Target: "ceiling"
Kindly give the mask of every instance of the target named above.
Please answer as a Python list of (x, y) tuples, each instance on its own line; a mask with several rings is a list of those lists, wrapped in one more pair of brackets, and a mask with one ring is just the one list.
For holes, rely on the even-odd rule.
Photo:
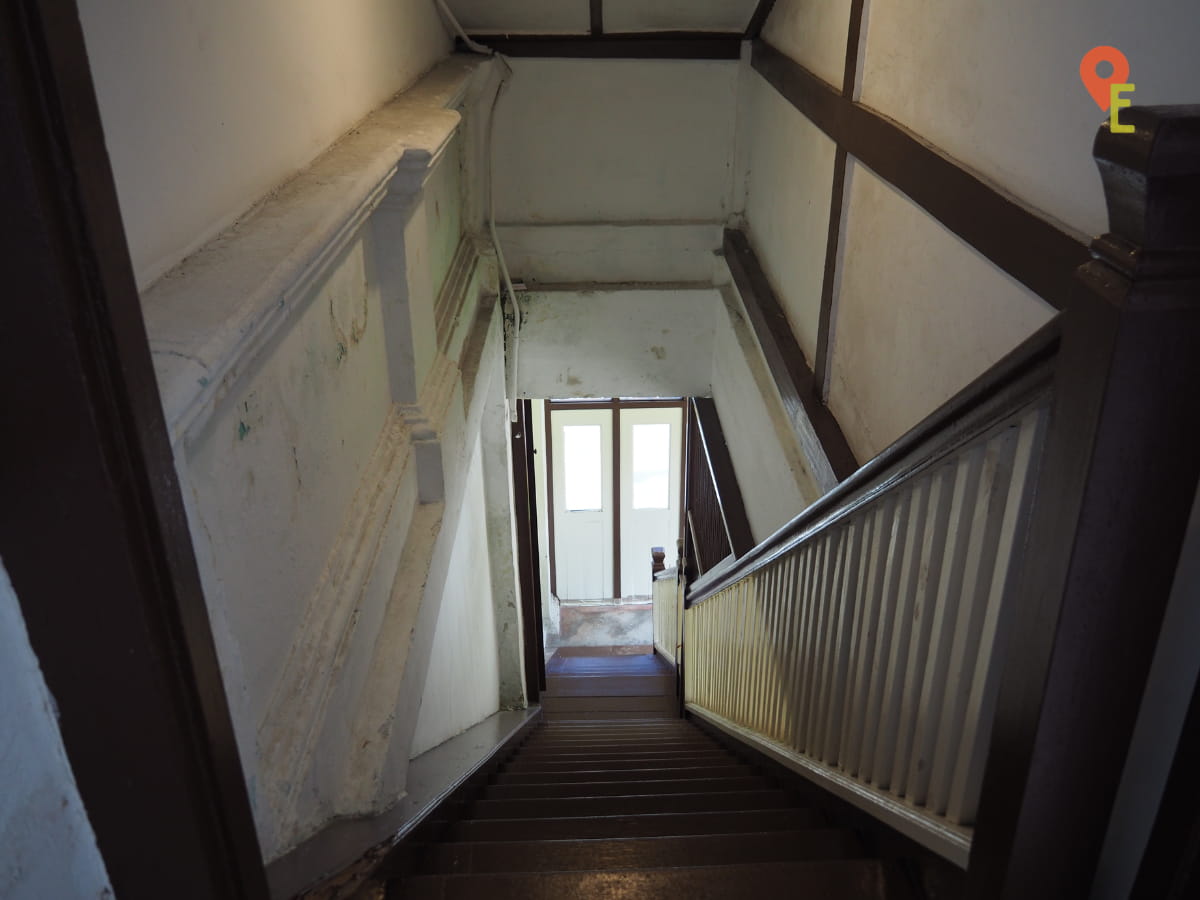
[[(744, 32), (759, 0), (600, 0), (603, 29), (605, 33), (628, 33), (666, 31)], [(447, 4), (467, 32), (475, 34), (588, 34), (591, 29), (591, 0), (446, 0)]]

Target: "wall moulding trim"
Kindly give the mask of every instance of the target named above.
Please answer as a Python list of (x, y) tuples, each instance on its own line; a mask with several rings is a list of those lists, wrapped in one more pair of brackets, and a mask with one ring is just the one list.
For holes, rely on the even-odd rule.
[(170, 439), (177, 446), (187, 434), (205, 422), (280, 329), (304, 310), (327, 272), (357, 237), (376, 208), (411, 209), (423, 183), (462, 124), (462, 115), (450, 107), (460, 104), (476, 74), (488, 66), (478, 58), (449, 58), (425, 76), (418, 84), (375, 112), (300, 174), (259, 203), (241, 219), (146, 290), (142, 304)]
[(1064, 309), (1073, 288), (1075, 270), (1090, 258), (1084, 238), (1049, 220), (886, 117), (854, 101), (763, 40), (755, 40), (752, 47), (752, 67), (801, 113), (831, 138), (844, 151), (894, 186), (974, 249), (1058, 310)]

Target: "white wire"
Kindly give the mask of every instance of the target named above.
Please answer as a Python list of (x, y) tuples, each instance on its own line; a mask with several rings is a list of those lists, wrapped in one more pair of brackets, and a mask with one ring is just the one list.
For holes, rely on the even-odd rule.
[[(494, 126), (496, 109), (501, 95), (513, 73), (511, 66), (502, 54), (471, 39), (443, 0), (435, 0), (437, 7), (468, 49), (476, 53), (498, 59), (504, 69), (490, 108), (486, 135), (487, 155), (488, 222), (490, 236), (505, 289), (512, 304), (514, 325), (513, 346), (513, 360), (511, 370), (511, 382), (506, 393), (515, 400), (516, 396), (520, 343), (521, 311), (497, 234), (495, 218), (494, 189)], [(510, 413), (511, 421), (515, 423), (518, 419), (515, 403)]]

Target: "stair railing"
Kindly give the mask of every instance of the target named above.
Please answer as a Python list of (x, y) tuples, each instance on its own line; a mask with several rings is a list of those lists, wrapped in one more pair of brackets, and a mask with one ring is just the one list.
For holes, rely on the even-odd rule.
[(711, 582), (701, 578), (689, 592), (685, 626), (687, 708), (725, 726), (757, 737), (793, 760), (825, 786), (869, 806), (877, 815), (953, 859), (964, 863), (979, 791), (996, 683), (995, 649), (1037, 479), (1059, 333), (1052, 322), (973, 386)]
[[(790, 523), (727, 567), (689, 585), (684, 617), (685, 709), (738, 736), (962, 867), (979, 896), (1018, 896), (1022, 878), (1065, 863), (1064, 896), (1091, 875), (1122, 765), (1200, 470), (1200, 419), (1193, 408), (1200, 361), (1200, 107), (1133, 110), (1138, 133), (1125, 138), (1102, 129), (1096, 147), (1114, 233), (1097, 240), (1069, 308), (956, 397)], [(1122, 731), (1105, 730), (1103, 703), (1087, 692), (1087, 675), (1116, 693)], [(1070, 807), (1055, 797), (1056, 783), (1072, 788), (1071, 804), (1089, 807), (1091, 821), (1070, 821)], [(1100, 797), (1088, 794), (1088, 778), (1096, 779)], [(1139, 577), (1152, 600), (1136, 594)], [(1105, 750), (1089, 759), (1088, 743)]]

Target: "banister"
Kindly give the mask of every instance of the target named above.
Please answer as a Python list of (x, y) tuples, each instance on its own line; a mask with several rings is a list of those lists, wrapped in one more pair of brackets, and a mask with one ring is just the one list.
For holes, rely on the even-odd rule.
[[(739, 558), (734, 566), (724, 569), (712, 579), (698, 578), (685, 598), (685, 608), (692, 608), (736, 583), (779, 556), (791, 550), (827, 522), (836, 519), (876, 493), (872, 488), (886, 475), (902, 477), (971, 436), (1019, 404), (1029, 391), (1049, 383), (1061, 336), (1060, 319), (1056, 316), (980, 376), (844, 481)], [(927, 451), (919, 459), (912, 457), (922, 447)]]

